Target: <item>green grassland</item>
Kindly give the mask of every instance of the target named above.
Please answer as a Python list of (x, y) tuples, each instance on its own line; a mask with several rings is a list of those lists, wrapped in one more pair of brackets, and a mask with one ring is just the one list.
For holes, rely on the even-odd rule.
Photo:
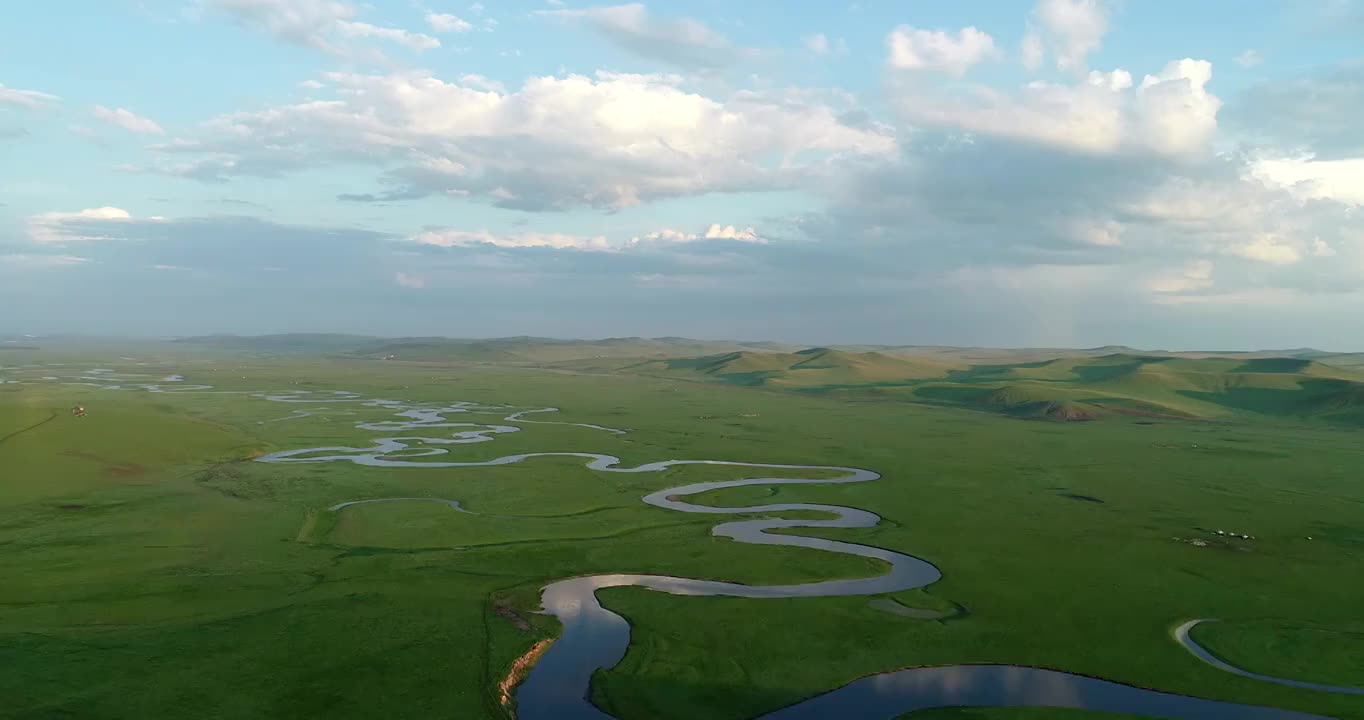
[[(1233, 623), (1224, 622), (1203, 624), (1194, 628), (1193, 637), (1198, 643), (1222, 659), (1249, 670), (1294, 679), (1350, 687), (1364, 688), (1364, 623), (1358, 622), (1321, 626), (1301, 619), (1251, 620)], [(1272, 659), (1269, 670), (1265, 669), (1267, 659)]]
[[(634, 368), (390, 360), (297, 353), (274, 356), (156, 345), (154, 374), (174, 372), (221, 389), (352, 390), (371, 397), (561, 407), (563, 413), (531, 417), (630, 428), (622, 437), (576, 426), (526, 424), (524, 431), (451, 450), (471, 461), (522, 452), (587, 451), (619, 455), (628, 465), (677, 458), (848, 465), (876, 469), (884, 478), (860, 485), (734, 488), (699, 497), (709, 503), (821, 502), (867, 508), (885, 518), (875, 529), (798, 531), (900, 550), (934, 562), (945, 576), (929, 588), (895, 595), (907, 607), (965, 610), (937, 621), (891, 615), (861, 598), (770, 600), (676, 597), (628, 587), (602, 591), (603, 602), (632, 621), (632, 645), (623, 662), (594, 681), (593, 699), (621, 718), (749, 718), (878, 671), (930, 663), (1005, 662), (1052, 667), (1165, 690), (1364, 719), (1364, 700), (1255, 682), (1202, 665), (1170, 640), (1169, 628), (1192, 616), (1224, 619), (1195, 631), (1198, 641), (1250, 670), (1322, 682), (1352, 682), (1364, 667), (1345, 637), (1360, 631), (1357, 598), (1364, 596), (1364, 486), (1351, 371), (1318, 363), (1256, 363), (1251, 359), (1142, 359), (1097, 357), (999, 366), (830, 351), (745, 358), (737, 373), (774, 373), (758, 383), (716, 377), (696, 360)], [(557, 626), (537, 613), (539, 586), (566, 576), (638, 571), (763, 584), (861, 576), (881, 570), (873, 561), (793, 548), (743, 545), (709, 535), (711, 525), (732, 518), (678, 513), (643, 505), (638, 498), (662, 487), (743, 476), (733, 467), (687, 467), (633, 476), (592, 472), (572, 458), (540, 458), (513, 466), (466, 469), (370, 468), (340, 463), (284, 465), (249, 462), (261, 452), (315, 446), (367, 446), (376, 434), (353, 423), (386, 419), (384, 410), (337, 403), (310, 417), (286, 419), (303, 406), (223, 394), (180, 395), (27, 384), (0, 386), (0, 718), (505, 717), (493, 689), (515, 659)], [(976, 398), (898, 397), (933, 387), (960, 387), (1028, 402), (1056, 400), (1036, 389), (1062, 388), (1087, 412), (1126, 400), (1164, 408), (1144, 415), (1109, 411), (1096, 423), (1021, 422)], [(1019, 720), (1102, 715), (1003, 709), (918, 712), (912, 718)], [(432, 502), (377, 503), (327, 511), (338, 502), (385, 497), (450, 497), (478, 516)], [(36, 355), (136, 373), (138, 366), (73, 350)], [(1191, 545), (1214, 529), (1249, 532), (1256, 540)], [(903, 371), (925, 376), (897, 389)]]

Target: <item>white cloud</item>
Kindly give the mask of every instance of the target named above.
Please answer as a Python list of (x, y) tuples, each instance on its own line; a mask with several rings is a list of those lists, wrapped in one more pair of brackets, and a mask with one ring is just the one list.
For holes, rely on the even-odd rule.
[(1214, 265), (1210, 260), (1201, 259), (1190, 262), (1178, 270), (1158, 275), (1150, 280), (1148, 286), (1152, 292), (1173, 294), (1206, 289), (1213, 285), (1213, 277)]
[(313, 48), (337, 55), (355, 55), (354, 49), (342, 41), (349, 39), (378, 39), (390, 41), (418, 51), (441, 46), (438, 39), (430, 36), (397, 28), (379, 26), (355, 20), (359, 13), (356, 5), (345, 0), (200, 0), (208, 8), (227, 14), (240, 25), (272, 36), (287, 43)]
[(831, 49), (830, 41), (826, 35), (822, 33), (818, 33), (804, 38), (804, 43), (806, 48), (813, 53), (819, 55), (826, 55), (830, 53)]
[(101, 105), (95, 105), (92, 110), (94, 117), (105, 122), (135, 133), (148, 134), (164, 134), (164, 131), (159, 124), (149, 118), (141, 117), (126, 109), (122, 108), (111, 109)]
[(894, 68), (908, 70), (933, 70), (960, 77), (971, 67), (983, 61), (998, 56), (998, 51), (991, 36), (973, 27), (963, 28), (954, 36), (942, 31), (917, 29), (903, 24), (895, 29), (887, 36), (888, 62)]
[(768, 241), (761, 237), (753, 227), (738, 228), (734, 225), (721, 225), (715, 222), (700, 232), (688, 232), (667, 228), (632, 238), (629, 244), (633, 246), (649, 243), (684, 243), (709, 239), (721, 239), (763, 244)]
[(467, 74), (460, 77), (460, 82), (464, 85), (475, 89), (504, 94), (508, 91), (502, 83), (477, 74)]
[(1171, 177), (1136, 199), (1120, 201), (1116, 211), (1129, 217), (1129, 227), (1146, 226), (1145, 242), (1166, 253), (1222, 254), (1252, 261), (1256, 264), (1286, 269), (1298, 266), (1293, 275), (1283, 275), (1279, 281), (1296, 283), (1303, 289), (1323, 291), (1364, 281), (1364, 235), (1356, 218), (1360, 208), (1328, 199), (1305, 199), (1293, 194), (1292, 189), (1260, 179), (1250, 167), (1241, 167), (1239, 177)]
[(1296, 247), (1273, 234), (1265, 233), (1252, 242), (1236, 248), (1235, 252), (1247, 258), (1261, 262), (1279, 265), (1287, 265), (1297, 263), (1302, 260), (1302, 255)]
[(428, 24), (434, 32), (449, 33), (461, 33), (469, 31), (473, 28), (472, 24), (454, 15), (445, 13), (434, 13), (428, 12), (425, 17)]
[(0, 83), (0, 105), (6, 104), (18, 106), (29, 109), (40, 109), (61, 101), (58, 96), (38, 91), (14, 89)]
[(31, 240), (42, 243), (59, 243), (73, 241), (99, 240), (110, 239), (107, 235), (85, 233), (80, 226), (81, 221), (126, 221), (131, 219), (131, 214), (120, 208), (107, 206), (71, 212), (49, 212), (31, 216), (28, 221), (28, 233)]
[(853, 120), (837, 98), (744, 91), (722, 101), (682, 90), (675, 76), (601, 73), (596, 76), (532, 77), (517, 91), (501, 91), (480, 78), (450, 83), (422, 74), (371, 75), (333, 73), (325, 76), (338, 97), (224, 116), (205, 124), (198, 139), (179, 139), (156, 147), (164, 157), (191, 156), (192, 161), (160, 166), (159, 171), (212, 181), (240, 175), (275, 176), (301, 169), (339, 163), (370, 163), (384, 167), (393, 189), (379, 195), (348, 195), (353, 200), (410, 198), (428, 194), (463, 193), (514, 208), (544, 210), (584, 205), (621, 208), (657, 198), (746, 189), (790, 187), (816, 175), (841, 155), (875, 155), (894, 151), (896, 144), (890, 130), (864, 119)]
[(1204, 151), (1215, 132), (1221, 101), (1206, 89), (1213, 72), (1208, 61), (1187, 59), (1170, 62), (1159, 74), (1146, 76), (1136, 88), (1128, 71), (1091, 72), (1084, 80), (1070, 86), (1035, 81), (1013, 94), (978, 86), (956, 96), (924, 95), (913, 89), (898, 99), (899, 108), (909, 120), (918, 124), (944, 127), (1096, 153), (1111, 153), (1132, 148), (1171, 156)]
[(613, 249), (604, 236), (581, 236), (553, 233), (528, 232), (500, 235), (486, 231), (430, 230), (412, 236), (411, 240), (422, 244), (444, 247), (456, 247), (486, 245), (507, 248), (519, 248), (542, 247), (561, 249), (573, 249), (589, 251), (605, 251)]
[(1263, 63), (1264, 57), (1260, 51), (1253, 49), (1247, 49), (1233, 58), (1234, 62), (1241, 67), (1248, 68), (1257, 66)]
[[(743, 243), (766, 244), (767, 240), (759, 236), (755, 228), (713, 223), (700, 232), (689, 232), (668, 228), (634, 237), (625, 243), (612, 243), (604, 235), (589, 236), (531, 231), (501, 234), (484, 230), (474, 231), (451, 229), (428, 230), (411, 236), (409, 240), (426, 245), (445, 247), (464, 247), (493, 246), (501, 248), (547, 248), (602, 252), (617, 252), (627, 250), (670, 245), (677, 245), (705, 240), (729, 240)], [(689, 262), (703, 264), (707, 262), (704, 258), (692, 258)]]
[(1121, 245), (1124, 228), (1120, 223), (1112, 220), (1101, 221), (1089, 220), (1077, 220), (1071, 226), (1072, 238), (1083, 244), (1104, 247), (1113, 247)]
[(390, 41), (417, 51), (438, 48), (441, 44), (439, 40), (431, 36), (398, 28), (376, 26), (368, 23), (349, 21), (341, 21), (336, 24), (336, 30), (340, 36), (351, 38), (376, 38)]
[(1334, 247), (1319, 238), (1314, 238), (1311, 245), (1311, 254), (1315, 257), (1333, 257), (1338, 254)]
[(1107, 6), (1098, 0), (1039, 0), (1032, 12), (1023, 43), (1023, 63), (1030, 69), (1039, 68), (1047, 50), (1053, 55), (1058, 69), (1072, 71), (1084, 70), (1088, 55), (1098, 49), (1108, 29)]
[(1308, 157), (1288, 159), (1263, 159), (1255, 161), (1251, 167), (1252, 173), (1262, 179), (1288, 188), (1300, 197), (1332, 199), (1364, 206), (1364, 158), (1337, 160), (1316, 160)]
[(1206, 60), (1185, 59), (1169, 63), (1158, 75), (1146, 75), (1137, 90), (1137, 101), (1135, 107), (1139, 130), (1150, 147), (1164, 153), (1180, 153), (1204, 147), (1216, 130), (1217, 123), (1216, 116), (1223, 102), (1207, 91), (1206, 86), (1212, 79), (1212, 64)]
[(536, 11), (538, 15), (585, 23), (623, 48), (641, 56), (688, 68), (721, 67), (752, 53), (748, 50), (736, 47), (724, 36), (699, 21), (689, 18), (658, 19), (650, 16), (643, 4), (632, 3), (614, 6), (601, 6), (584, 9)]
[(399, 271), (395, 273), (394, 278), (395, 283), (402, 287), (413, 289), (421, 289), (426, 287), (426, 283), (424, 279), (418, 276)]
[(720, 226), (719, 224), (711, 224), (704, 233), (704, 237), (708, 239), (730, 239), (739, 240), (747, 242), (766, 242), (758, 237), (756, 231), (751, 227), (747, 227), (742, 229), (738, 229), (733, 225)]
[(1132, 88), (1133, 80), (1130, 73), (1120, 68), (1107, 73), (1100, 71), (1090, 71), (1087, 76), (1087, 81), (1090, 85), (1109, 89), (1115, 92), (1120, 92)]

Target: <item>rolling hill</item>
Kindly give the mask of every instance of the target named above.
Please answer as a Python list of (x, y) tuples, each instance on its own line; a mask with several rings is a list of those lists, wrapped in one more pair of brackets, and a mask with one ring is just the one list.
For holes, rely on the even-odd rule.
[(870, 384), (901, 383), (908, 380), (945, 377), (955, 366), (934, 360), (872, 352), (849, 352), (820, 346), (791, 353), (742, 351), (692, 358), (675, 358), (645, 362), (625, 367), (624, 371), (638, 373), (688, 375), (743, 385), (794, 388), (862, 387)]
[(512, 337), (480, 340), (469, 340), (438, 338), (396, 339), (352, 354), (363, 357), (420, 362), (508, 362), (537, 364), (608, 358), (690, 357), (715, 353), (779, 349), (784, 347), (776, 344), (694, 340), (683, 338), (646, 338), (632, 337), (595, 340), (568, 340), (528, 337)]
[(1022, 363), (970, 364), (880, 352), (851, 352), (823, 347), (791, 352), (732, 352), (700, 357), (650, 360), (620, 367), (618, 371), (871, 400), (875, 399), (961, 406), (1023, 418), (1084, 421), (1123, 416), (1171, 419), (1212, 419), (1239, 416), (1285, 417), (1364, 426), (1364, 374), (1304, 357), (1190, 357), (1116, 352), (1096, 356), (1064, 357)]
[(277, 354), (299, 354), (348, 352), (381, 344), (385, 341), (376, 337), (360, 335), (317, 333), (289, 333), (268, 335), (246, 336), (227, 334), (181, 337), (171, 340), (170, 343), (206, 349)]

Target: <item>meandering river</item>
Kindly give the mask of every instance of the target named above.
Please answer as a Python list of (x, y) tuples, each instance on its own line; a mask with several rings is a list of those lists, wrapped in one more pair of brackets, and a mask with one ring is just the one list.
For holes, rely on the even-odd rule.
[[(441, 405), (366, 398), (352, 392), (268, 391), (217, 391), (206, 385), (183, 385), (181, 375), (167, 375), (154, 383), (138, 382), (146, 376), (118, 374), (109, 369), (93, 369), (68, 382), (105, 389), (139, 389), (151, 392), (243, 394), (281, 403), (352, 403), (385, 410), (402, 419), (358, 422), (356, 428), (376, 432), (452, 430), (443, 436), (389, 436), (374, 438), (372, 447), (318, 447), (286, 450), (256, 458), (263, 463), (349, 462), (367, 466), (418, 468), (472, 468), (519, 463), (542, 457), (578, 457), (592, 470), (608, 473), (649, 473), (687, 465), (725, 466), (773, 475), (682, 485), (643, 496), (643, 503), (678, 512), (735, 515), (813, 510), (834, 516), (829, 519), (751, 519), (719, 523), (711, 534), (750, 544), (791, 546), (878, 559), (888, 564), (888, 572), (874, 577), (784, 585), (762, 585), (639, 574), (606, 574), (562, 579), (543, 588), (542, 609), (562, 622), (563, 633), (542, 656), (515, 693), (518, 716), (524, 720), (570, 720), (611, 718), (588, 701), (592, 673), (618, 664), (629, 646), (629, 623), (600, 604), (595, 591), (605, 587), (638, 586), (679, 596), (718, 595), (749, 598), (827, 597), (892, 593), (929, 585), (942, 577), (938, 568), (921, 559), (892, 550), (820, 538), (767, 532), (803, 528), (866, 528), (880, 523), (879, 515), (863, 509), (820, 504), (792, 503), (723, 507), (695, 504), (684, 499), (710, 490), (757, 485), (866, 483), (880, 478), (875, 471), (850, 467), (732, 462), (721, 460), (668, 460), (627, 467), (612, 455), (586, 452), (526, 453), (475, 462), (433, 459), (450, 454), (449, 446), (492, 441), (500, 434), (521, 431), (517, 425), (448, 422), (447, 414), (511, 412), (501, 422), (546, 424), (554, 421), (524, 419), (526, 414), (554, 412), (555, 408), (520, 409), (464, 403)], [(1075, 708), (1181, 720), (1330, 720), (1320, 715), (1164, 693), (1054, 670), (1006, 665), (960, 665), (903, 669), (869, 676), (763, 716), (766, 720), (810, 720), (835, 717), (851, 720), (888, 720), (912, 711), (939, 707), (1032, 706)], [(1187, 636), (1197, 620), (1177, 628), (1176, 639), (1198, 657), (1226, 671), (1265, 681), (1335, 692), (1362, 692), (1252, 674), (1215, 659)], [(379, 498), (336, 503), (331, 511), (370, 501), (438, 501), (464, 512), (458, 501), (441, 498)], [(781, 477), (782, 472), (813, 471), (838, 473), (821, 479)], [(565, 423), (621, 435), (627, 431), (588, 424)], [(307, 417), (300, 412), (283, 420)]]

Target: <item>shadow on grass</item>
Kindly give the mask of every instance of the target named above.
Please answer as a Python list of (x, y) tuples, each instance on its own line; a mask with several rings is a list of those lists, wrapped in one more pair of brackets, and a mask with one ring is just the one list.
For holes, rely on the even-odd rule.
[(1184, 390), (1178, 391), (1181, 395), (1235, 410), (1278, 416), (1315, 416), (1330, 421), (1364, 426), (1364, 383), (1333, 379), (1306, 379), (1298, 382), (1299, 389), (1235, 387), (1219, 392)]

